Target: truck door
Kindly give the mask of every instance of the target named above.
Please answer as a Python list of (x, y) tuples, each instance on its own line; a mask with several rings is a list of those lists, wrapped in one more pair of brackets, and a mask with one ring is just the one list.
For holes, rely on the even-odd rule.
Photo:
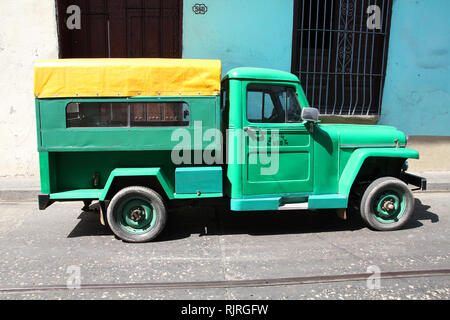
[(302, 194), (312, 192), (313, 188), (313, 146), (311, 134), (308, 129), (308, 125), (301, 120), (301, 108), (297, 94), (296, 84), (273, 82), (244, 82), (242, 87), (243, 93), (243, 122), (244, 136), (243, 146), (245, 157), (242, 167), (243, 187), (243, 194), (248, 196), (259, 195)]

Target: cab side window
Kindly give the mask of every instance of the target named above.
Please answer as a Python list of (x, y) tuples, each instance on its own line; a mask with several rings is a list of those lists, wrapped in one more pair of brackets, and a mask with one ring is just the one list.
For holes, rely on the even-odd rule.
[(287, 122), (300, 122), (302, 121), (301, 116), (301, 107), (296, 93), (294, 89), (292, 88), (288, 88), (286, 92), (287, 96), (286, 98), (287, 110)]
[(276, 85), (254, 84), (250, 84), (247, 88), (247, 121), (254, 123), (277, 123), (296, 122), (301, 121), (301, 109), (294, 88), (290, 87)]

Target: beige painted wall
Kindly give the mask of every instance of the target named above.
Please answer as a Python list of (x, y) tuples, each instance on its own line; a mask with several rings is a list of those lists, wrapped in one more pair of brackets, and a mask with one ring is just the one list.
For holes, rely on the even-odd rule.
[(38, 1), (34, 0), (0, 0), (0, 176), (39, 176), (33, 89), (33, 64), (37, 59), (58, 58), (57, 28), (56, 24), (55, 1), (51, 0)]
[(410, 136), (407, 147), (419, 151), (420, 159), (416, 160), (412, 159), (408, 160), (409, 166), (409, 171), (413, 172), (430, 171), (450, 171), (450, 137), (417, 136)]

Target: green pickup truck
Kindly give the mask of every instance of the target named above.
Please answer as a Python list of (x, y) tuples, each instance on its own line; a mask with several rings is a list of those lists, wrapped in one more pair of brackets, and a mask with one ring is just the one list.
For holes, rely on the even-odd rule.
[(199, 202), (213, 199), (215, 203), (228, 206), (231, 211), (242, 211), (335, 209), (344, 218), (350, 204), (358, 207), (363, 220), (374, 230), (394, 230), (400, 228), (411, 218), (414, 208), (414, 198), (408, 184), (421, 189), (426, 189), (426, 179), (406, 173), (408, 158), (419, 159), (419, 152), (406, 148), (407, 136), (396, 128), (376, 125), (321, 124), (318, 109), (310, 107), (298, 78), (291, 73), (261, 68), (235, 68), (221, 78), (221, 63), (217, 60), (173, 59), (64, 59), (39, 61), (35, 67), (36, 116), (41, 186), (39, 208), (43, 210), (56, 201), (84, 201), (86, 207), (96, 199), (100, 205), (100, 222), (107, 223), (117, 237), (128, 242), (143, 242), (153, 240), (164, 229), (171, 205), (195, 199)]

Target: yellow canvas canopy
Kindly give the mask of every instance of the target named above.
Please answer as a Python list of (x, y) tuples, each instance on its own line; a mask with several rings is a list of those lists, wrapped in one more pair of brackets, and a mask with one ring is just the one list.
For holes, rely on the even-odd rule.
[(169, 59), (60, 59), (58, 60), (42, 60), (37, 62), (35, 66), (35, 73), (34, 92), (36, 97), (41, 98), (72, 97), (106, 97), (119, 96), (123, 97), (138, 96), (207, 96), (220, 94), (221, 60)]

